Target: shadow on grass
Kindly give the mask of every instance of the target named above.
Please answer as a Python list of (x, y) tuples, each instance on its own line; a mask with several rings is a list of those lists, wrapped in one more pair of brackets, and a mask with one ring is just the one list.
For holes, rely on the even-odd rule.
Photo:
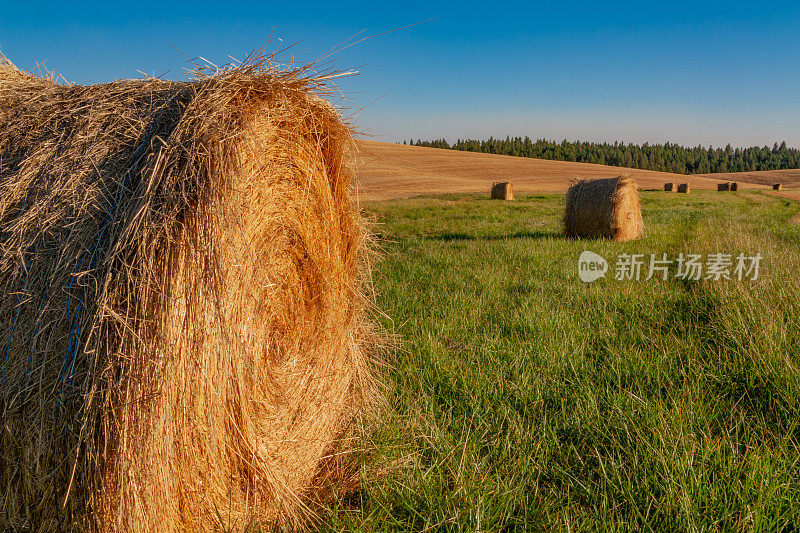
[(499, 241), (509, 239), (536, 239), (559, 238), (563, 238), (563, 233), (550, 231), (523, 231), (505, 235), (478, 236), (461, 233), (450, 232), (437, 235), (420, 236), (421, 240), (440, 241)]

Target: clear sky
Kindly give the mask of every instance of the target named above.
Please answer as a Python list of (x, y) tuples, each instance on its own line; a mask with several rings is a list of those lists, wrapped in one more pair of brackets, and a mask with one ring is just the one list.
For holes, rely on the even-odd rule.
[(299, 42), (292, 50), (297, 61), (315, 60), (356, 34), (370, 35), (428, 20), (423, 24), (370, 39), (337, 53), (334, 64), (343, 69), (357, 67), (360, 75), (340, 83), (352, 109), (368, 106), (355, 116), (360, 130), (378, 140), (503, 137), (510, 135), (553, 138), (716, 145), (763, 145), (782, 140), (800, 147), (800, 1), (676, 1), (556, 2), (463, 1), (455, 3), (407, 0), (359, 4), (343, 2), (197, 2), (141, 2), (132, 3), (4, 2), (0, 7), (0, 49), (21, 68), (32, 69), (41, 61), (73, 82), (92, 83), (140, 75), (137, 70), (182, 80), (187, 61), (173, 46), (191, 56), (202, 56), (219, 65), (264, 45), (273, 31), (272, 47)]

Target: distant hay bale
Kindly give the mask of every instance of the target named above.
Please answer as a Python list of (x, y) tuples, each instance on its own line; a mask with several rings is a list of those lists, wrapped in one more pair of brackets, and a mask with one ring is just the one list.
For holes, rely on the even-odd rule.
[(513, 186), (511, 182), (494, 182), (492, 186), (491, 193), (491, 199), (510, 200), (514, 200)]
[(191, 81), (127, 80), (92, 86), (60, 85), (10, 69), (0, 69), (0, 271), (3, 287), (0, 464), (0, 531), (194, 532), (261, 524), (295, 527), (308, 514), (314, 488), (325, 476), (330, 457), (350, 450), (343, 439), (366, 399), (370, 381), (365, 352), (369, 328), (364, 318), (365, 234), (349, 193), (352, 174), (344, 159), (353, 139), (334, 107), (317, 95), (326, 93), (325, 81), (298, 70), (278, 72), (263, 58)]
[(782, 190), (782, 184), (778, 183), (777, 183), (773, 185), (773, 190)]
[(594, 238), (605, 237), (620, 241), (634, 240), (642, 236), (643, 230), (643, 221), (637, 183), (626, 175), (615, 178), (588, 180), (582, 180), (575, 183), (568, 189), (566, 196), (566, 206), (564, 220), (564, 234), (569, 237), (583, 237)]
[(725, 182), (727, 183), (718, 183), (718, 191), (729, 191), (730, 189), (730, 182)]
[(672, 182), (666, 182), (664, 185), (664, 191), (668, 192), (672, 192), (674, 189), (674, 183)]
[(678, 185), (677, 192), (680, 193), (686, 193), (686, 194), (690, 193), (690, 185), (687, 183), (683, 183)]
[(731, 183), (730, 184), (730, 191), (734, 192), (738, 191), (738, 184), (737, 182), (733, 182)]

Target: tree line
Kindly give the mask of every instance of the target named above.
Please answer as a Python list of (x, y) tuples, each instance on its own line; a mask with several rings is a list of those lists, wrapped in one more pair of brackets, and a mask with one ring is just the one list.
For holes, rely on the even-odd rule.
[(504, 140), (491, 137), (487, 140), (460, 139), (451, 145), (444, 138), (431, 141), (417, 139), (402, 143), (419, 146), (564, 161), (591, 163), (623, 167), (687, 174), (791, 169), (800, 168), (800, 149), (787, 147), (786, 142), (762, 147), (732, 148), (729, 143), (725, 148), (703, 147), (685, 147), (674, 143), (656, 144), (609, 143), (557, 141), (542, 139), (534, 141), (527, 137), (508, 137)]

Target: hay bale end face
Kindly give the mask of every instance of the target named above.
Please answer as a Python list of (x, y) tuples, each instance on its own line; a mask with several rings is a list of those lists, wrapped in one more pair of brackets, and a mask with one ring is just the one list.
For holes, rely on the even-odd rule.
[(642, 236), (644, 227), (637, 183), (627, 176), (622, 176), (615, 178), (578, 181), (569, 188), (566, 195), (566, 206), (564, 220), (564, 232), (567, 237), (610, 238), (619, 241), (625, 241), (637, 239)]
[(782, 184), (778, 183), (773, 185), (773, 190), (782, 190)]
[(688, 194), (690, 191), (690, 185), (687, 183), (682, 183), (684, 184), (679, 184), (677, 191), (679, 193), (684, 193)]
[(730, 183), (728, 182), (724, 183), (718, 183), (718, 191), (729, 191), (730, 189)]
[(511, 182), (494, 182), (492, 186), (491, 193), (491, 199), (510, 200), (514, 200), (513, 186)]
[(209, 531), (222, 523), (295, 525), (307, 516), (307, 501), (326, 472), (324, 458), (347, 450), (343, 440), (354, 414), (362, 409), (370, 381), (364, 352), (368, 327), (362, 315), (365, 235), (348, 191), (352, 175), (345, 161), (351, 133), (332, 106), (321, 98), (325, 85), (300, 71), (279, 73), (259, 59), (194, 81), (128, 80), (93, 86), (62, 86), (9, 68), (0, 69), (0, 233), (3, 295), (0, 333), (5, 351), (0, 382), (0, 410), (4, 416), (0, 444), (0, 530), (146, 532)]
[(672, 182), (668, 182), (664, 184), (664, 191), (668, 192), (672, 192), (674, 189), (674, 183)]
[(732, 182), (730, 185), (730, 191), (735, 192), (739, 191), (738, 190), (738, 183), (736, 182)]

